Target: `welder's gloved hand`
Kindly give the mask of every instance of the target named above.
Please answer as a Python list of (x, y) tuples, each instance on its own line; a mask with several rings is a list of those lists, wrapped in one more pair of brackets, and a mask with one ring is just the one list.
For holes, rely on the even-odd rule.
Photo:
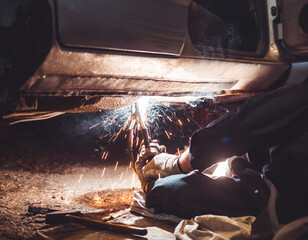
[(164, 145), (160, 145), (156, 142), (151, 142), (150, 144), (150, 148), (145, 148), (145, 147), (142, 143), (140, 149), (140, 153), (135, 163), (135, 170), (141, 183), (143, 191), (144, 190), (146, 185), (151, 179), (145, 177), (142, 170), (145, 165), (156, 155), (163, 152), (166, 152), (166, 148)]
[(179, 161), (179, 156), (174, 155), (165, 153), (162, 153), (155, 156), (154, 157), (151, 161), (144, 166), (142, 170), (143, 172), (143, 176), (148, 179), (153, 178), (151, 179), (156, 179), (160, 177), (164, 177), (175, 174), (179, 174), (183, 172), (180, 169), (178, 161)]
[(159, 145), (157, 141), (158, 140), (152, 140), (154, 141), (150, 142), (150, 148), (145, 148), (143, 140), (141, 143), (140, 147), (140, 151), (139, 157), (146, 160), (150, 160), (156, 155), (160, 153), (162, 153), (166, 152), (166, 147), (163, 145)]

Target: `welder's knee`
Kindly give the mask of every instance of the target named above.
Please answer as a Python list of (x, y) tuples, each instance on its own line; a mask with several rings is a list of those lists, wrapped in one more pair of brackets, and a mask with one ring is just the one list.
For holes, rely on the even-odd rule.
[(169, 176), (156, 181), (151, 191), (147, 194), (146, 205), (149, 208), (154, 208), (155, 213), (166, 213), (185, 218), (190, 218), (194, 216), (206, 214), (226, 215), (232, 217), (250, 215), (257, 215), (259, 211), (254, 201), (239, 181), (232, 178), (223, 177), (216, 179), (212, 179), (197, 171), (195, 171), (187, 175), (181, 174)]
[(185, 207), (187, 205), (187, 198), (194, 198), (193, 194), (194, 195), (198, 195), (198, 191), (193, 187), (198, 185), (198, 178), (195, 173), (188, 175), (182, 174), (172, 175), (161, 179), (156, 181), (151, 191), (147, 194), (146, 205), (149, 208), (154, 208), (156, 213), (160, 213), (162, 212), (172, 214), (183, 217), (190, 217), (194, 215), (190, 208)]
[(180, 174), (176, 175), (172, 175), (161, 179), (156, 181), (151, 191), (147, 194), (146, 205), (147, 207), (155, 209), (155, 213), (161, 213), (159, 212), (169, 213), (173, 213), (173, 212), (178, 210), (177, 207), (178, 206), (177, 201), (180, 196), (178, 195), (185, 194), (181, 190), (185, 185), (185, 183), (183, 187), (183, 181), (182, 183), (181, 179), (186, 176), (183, 174)]

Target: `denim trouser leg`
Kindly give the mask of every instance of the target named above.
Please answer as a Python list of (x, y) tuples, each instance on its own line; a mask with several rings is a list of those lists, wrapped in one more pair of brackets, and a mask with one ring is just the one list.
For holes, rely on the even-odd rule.
[(215, 179), (210, 178), (203, 174), (197, 171), (195, 171), (187, 175), (181, 174), (169, 176), (156, 181), (152, 190), (148, 193), (146, 203), (148, 208), (154, 208), (156, 213), (162, 212), (176, 215), (180, 217), (189, 218), (197, 215), (210, 214), (224, 215), (231, 216), (258, 215), (259, 211), (255, 203), (238, 179), (223, 177)]

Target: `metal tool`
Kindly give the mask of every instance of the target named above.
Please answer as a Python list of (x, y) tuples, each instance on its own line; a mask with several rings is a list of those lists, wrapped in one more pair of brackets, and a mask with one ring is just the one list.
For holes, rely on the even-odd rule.
[(131, 163), (132, 163), (133, 167), (136, 159), (136, 157), (134, 151), (134, 129), (137, 123), (139, 123), (143, 142), (145, 148), (150, 148), (150, 144), (151, 140), (149, 132), (147, 125), (145, 121), (146, 116), (142, 116), (142, 110), (144, 115), (146, 115), (146, 110), (144, 109), (140, 109), (142, 108), (140, 105), (141, 103), (137, 101), (134, 105), (131, 106), (131, 118), (129, 123), (128, 134), (128, 149)]
[[(145, 148), (150, 148), (150, 140), (149, 135), (148, 128), (144, 120), (145, 117), (146, 119), (146, 109), (141, 109), (140, 101), (139, 103), (138, 100), (135, 104), (135, 112), (137, 116), (137, 120), (139, 123), (141, 127), (141, 131), (143, 140), (144, 142)], [(144, 115), (142, 115), (142, 110), (143, 112)]]
[(46, 218), (46, 223), (51, 224), (59, 224), (65, 222), (72, 222), (82, 224), (90, 227), (122, 233), (129, 234), (146, 235), (147, 233), (147, 229), (145, 228), (137, 227), (128, 225), (112, 223), (99, 221), (91, 219), (87, 217), (84, 217), (82, 213), (79, 211), (54, 211), (56, 212), (47, 213)]
[[(138, 172), (136, 171), (135, 164), (137, 157), (136, 149), (134, 147), (134, 134), (135, 134), (134, 130), (135, 126), (139, 123), (141, 133), (142, 137), (142, 142), (140, 146), (143, 145), (146, 149), (150, 149), (150, 143), (153, 142), (150, 136), (148, 127), (146, 123), (147, 116), (145, 107), (142, 102), (137, 102), (133, 105), (132, 106), (132, 112), (128, 130), (128, 149), (131, 163), (135, 170), (138, 176)], [(150, 191), (154, 185), (155, 181), (155, 179), (150, 179), (145, 185), (143, 191), (146, 192)], [(140, 148), (137, 150), (140, 151)]]

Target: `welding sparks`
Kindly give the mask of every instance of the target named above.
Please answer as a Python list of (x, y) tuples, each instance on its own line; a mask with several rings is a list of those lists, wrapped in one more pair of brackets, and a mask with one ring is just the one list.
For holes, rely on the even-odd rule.
[(106, 168), (104, 168), (101, 176), (103, 179), (106, 169)]
[(122, 129), (122, 130), (126, 130), (126, 129), (128, 126), (129, 120), (128, 120), (123, 124)]
[(104, 151), (102, 155), (101, 159), (106, 160), (108, 156), (109, 152)]
[(97, 195), (99, 194), (95, 194), (94, 199), (95, 203), (99, 204), (100, 202), (101, 204), (101, 200), (99, 196)]
[[(185, 137), (186, 133), (190, 129), (185, 130), (183, 126), (194, 120), (187, 115), (181, 113), (177, 114), (176, 110), (161, 100), (161, 98), (157, 99), (159, 103), (148, 98), (140, 100), (137, 104), (118, 111), (107, 111), (101, 115), (102, 123), (90, 124), (90, 130), (101, 125), (106, 132), (100, 133), (100, 138), (103, 138), (104, 144), (112, 144), (121, 138), (128, 138), (128, 145), (134, 154), (142, 141), (143, 127), (142, 122), (148, 130), (148, 134), (152, 135), (153, 139), (161, 137), (161, 136), (166, 140), (170, 139), (176, 141), (176, 144), (183, 144), (178, 142), (178, 137), (177, 132), (182, 131), (181, 139)], [(131, 173), (128, 169), (135, 167), (131, 161), (127, 167), (127, 164), (123, 173), (120, 168), (118, 160), (113, 168), (118, 179), (116, 187), (126, 178), (128, 179), (126, 184), (130, 185), (130, 177)], [(106, 160), (108, 156), (107, 148), (103, 147), (101, 153), (101, 159)], [(132, 188), (135, 185), (138, 178), (133, 173), (132, 178)], [(133, 114), (133, 106), (137, 107), (140, 110), (138, 116)], [(101, 176), (102, 178), (106, 177), (106, 168), (103, 168)], [(167, 124), (168, 128), (161, 127), (161, 124)], [(180, 149), (177, 149), (177, 153), (180, 157)], [(167, 139), (162, 135), (167, 134)], [(81, 182), (82, 175), (78, 181)], [(179, 120), (180, 115), (184, 116)], [(158, 176), (159, 180), (161, 176)]]
[(116, 142), (115, 141), (118, 137), (122, 131), (123, 130), (123, 126), (122, 126), (119, 131), (115, 134), (114, 133), (115, 137), (112, 142)]
[(167, 131), (165, 130), (164, 129), (166, 136), (167, 134), (168, 139), (170, 139), (170, 137)]
[(102, 138), (104, 138), (110, 135), (108, 133), (102, 136)]
[(115, 165), (114, 171), (116, 171), (118, 166), (118, 162), (119, 164), (118, 160)]
[[(146, 122), (147, 120), (147, 110), (148, 102), (148, 98), (142, 98), (138, 100), (137, 103), (136, 107), (139, 109), (140, 114), (141, 115), (137, 117), (140, 118), (142, 119), (139, 119), (139, 122), (142, 124)], [(140, 126), (143, 128), (145, 128), (145, 126)]]
[(83, 174), (81, 174), (79, 179), (78, 183), (80, 183), (83, 176)]
[(99, 125), (99, 123), (98, 123), (94, 125), (89, 128), (90, 129), (91, 129)]
[(114, 138), (115, 140), (117, 138), (117, 134), (115, 132), (111, 137), (108, 142), (112, 142), (110, 141), (114, 142)]

